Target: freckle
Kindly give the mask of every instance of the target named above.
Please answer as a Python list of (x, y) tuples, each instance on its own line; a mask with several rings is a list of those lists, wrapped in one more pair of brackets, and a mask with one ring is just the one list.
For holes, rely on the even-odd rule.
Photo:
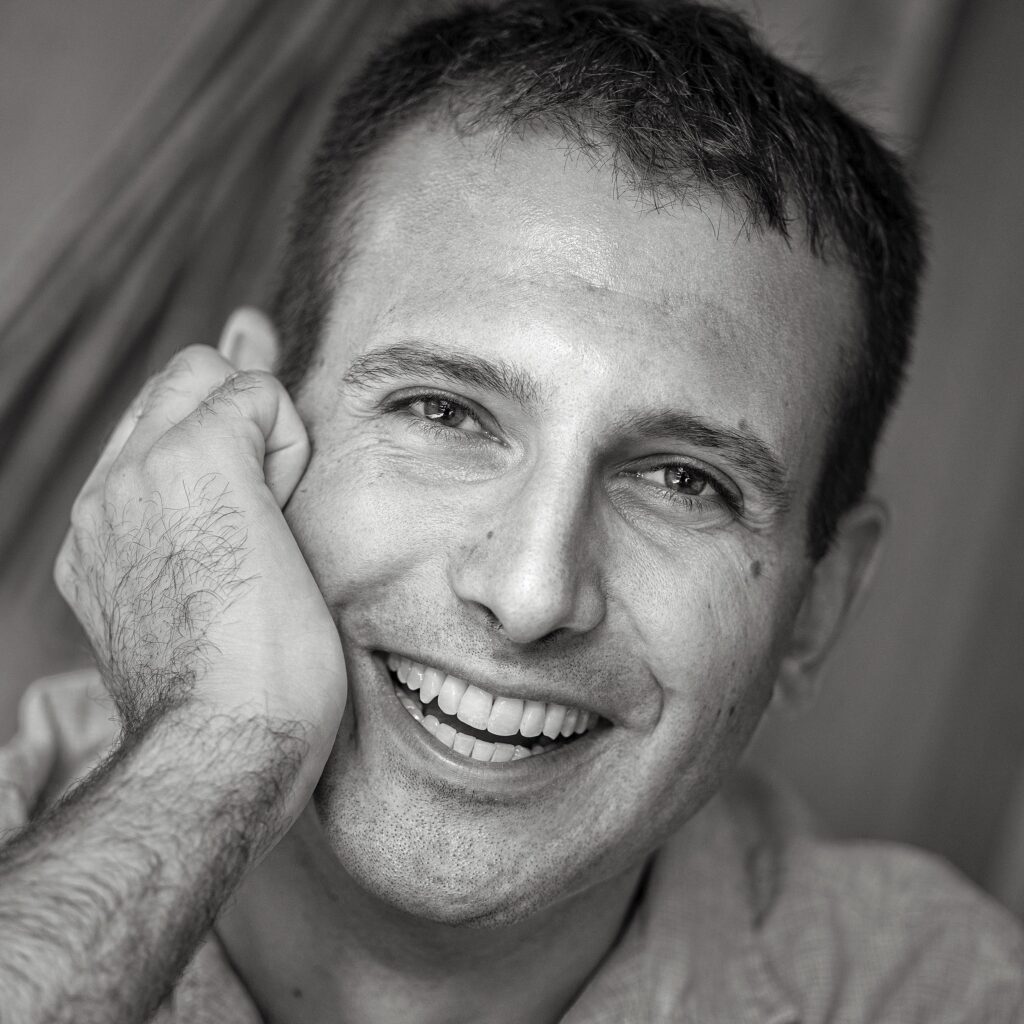
[(731, 718), (734, 716), (736, 709), (736, 705), (730, 705), (728, 713), (728, 717)]
[(750, 567), (751, 575), (755, 579), (760, 577), (762, 570), (762, 564), (758, 559), (752, 562)]
[(292, 996), (297, 999), (302, 998), (302, 992), (300, 988), (294, 987), (292, 990)]
[(493, 530), (489, 530), (486, 535), (487, 539), (489, 540), (493, 538)]

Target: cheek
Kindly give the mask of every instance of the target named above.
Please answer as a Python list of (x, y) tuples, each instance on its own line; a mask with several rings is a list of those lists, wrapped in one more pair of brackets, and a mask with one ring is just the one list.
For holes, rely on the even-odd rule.
[[(658, 753), (674, 771), (711, 771), (719, 761), (734, 759), (749, 737), (768, 700), (795, 613), (795, 584), (764, 570), (767, 555), (755, 559), (748, 551), (708, 543), (691, 545), (681, 556), (648, 562), (632, 592), (634, 625), (649, 675), (656, 681), (662, 704), (656, 729)], [(750, 568), (756, 559), (760, 564), (756, 575)]]
[(380, 440), (370, 439), (314, 455), (307, 472), (287, 508), (286, 517), (321, 590), (331, 607), (366, 597), (368, 591), (420, 574), (432, 559), (439, 559), (446, 548), (446, 531), (451, 529), (452, 513), (436, 493), (409, 484), (401, 469), (382, 457)]

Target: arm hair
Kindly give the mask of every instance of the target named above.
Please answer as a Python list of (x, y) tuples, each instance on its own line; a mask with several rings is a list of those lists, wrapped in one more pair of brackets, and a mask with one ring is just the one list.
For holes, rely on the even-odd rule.
[(301, 726), (198, 716), (195, 709), (178, 708), (163, 713), (137, 731), (67, 797), (0, 848), (0, 1017), (10, 1024), (124, 1024), (146, 1020), (168, 994), (248, 868), (287, 830), (284, 807), (306, 751)]

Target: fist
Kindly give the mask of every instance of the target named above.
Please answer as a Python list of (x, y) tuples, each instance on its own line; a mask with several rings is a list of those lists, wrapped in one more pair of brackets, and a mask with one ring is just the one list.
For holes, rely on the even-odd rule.
[(120, 422), (74, 504), (70, 528), (55, 565), (55, 581), (88, 634), (105, 681), (128, 734), (168, 708), (193, 705), (202, 716), (220, 714), (299, 724), (323, 763), (329, 752), (345, 705), (346, 679), (340, 640), (328, 610), (281, 511), (304, 472), (310, 454), (307, 434), (284, 387), (266, 371), (238, 371), (211, 347), (193, 346), (177, 354), (163, 371), (150, 379)]

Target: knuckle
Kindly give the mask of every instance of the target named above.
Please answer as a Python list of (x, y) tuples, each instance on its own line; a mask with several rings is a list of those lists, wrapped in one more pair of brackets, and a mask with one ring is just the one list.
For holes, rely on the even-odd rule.
[(222, 379), (230, 370), (230, 364), (213, 348), (207, 345), (192, 344), (177, 352), (168, 365), (168, 370), (174, 374), (205, 379)]
[(137, 419), (158, 405), (169, 392), (173, 390), (172, 383), (172, 374), (166, 369), (149, 378), (140, 393), (133, 411)]
[[(179, 461), (177, 449), (165, 436), (146, 451), (141, 460), (141, 468), (143, 476), (149, 481), (157, 481), (169, 476), (175, 476), (179, 467)], [(139, 490), (139, 485), (135, 482), (132, 489)], [(126, 467), (126, 477), (128, 472)]]
[(205, 344), (194, 343), (185, 346), (176, 353), (174, 358), (188, 358), (205, 359), (207, 356), (216, 355), (215, 350)]
[(177, 352), (163, 369), (148, 380), (139, 397), (138, 410), (142, 412), (150, 412), (165, 401), (173, 402), (191, 394), (197, 402), (207, 390), (221, 385), (231, 366), (213, 349), (205, 345), (191, 345)]
[(65, 541), (62, 545), (54, 561), (53, 568), (53, 579), (59, 591), (63, 594), (66, 593), (64, 589), (66, 582), (69, 568)]
[(129, 459), (122, 455), (116, 459), (109, 469), (105, 483), (102, 496), (97, 495), (97, 501), (107, 502), (125, 497), (137, 490), (137, 469)]
[(89, 520), (93, 508), (94, 496), (90, 489), (83, 488), (73, 501), (70, 512), (70, 521), (73, 527), (79, 528)]
[(66, 536), (55, 560), (53, 568), (53, 579), (58, 591), (65, 600), (71, 603), (75, 597), (77, 573), (72, 556), (74, 547), (70, 531)]
[(137, 416), (140, 411), (145, 408), (162, 375), (162, 370), (161, 373), (155, 374), (147, 379), (140, 389), (130, 407), (130, 411)]
[(203, 365), (207, 353), (211, 352), (207, 345), (191, 344), (177, 351), (169, 360), (166, 367), (166, 372), (191, 372), (197, 366)]
[(73, 598), (73, 585), (71, 581), (71, 575), (68, 566), (58, 557), (54, 564), (53, 573), (53, 579), (56, 589), (65, 602), (70, 603)]
[(265, 386), (268, 375), (265, 371), (255, 370), (238, 370), (231, 374), (225, 381), (223, 387), (233, 392), (238, 393), (256, 389)]
[(264, 386), (260, 371), (242, 370), (233, 372), (211, 389), (199, 406), (201, 416), (222, 412), (238, 414), (242, 414), (242, 408), (239, 403), (239, 398)]

